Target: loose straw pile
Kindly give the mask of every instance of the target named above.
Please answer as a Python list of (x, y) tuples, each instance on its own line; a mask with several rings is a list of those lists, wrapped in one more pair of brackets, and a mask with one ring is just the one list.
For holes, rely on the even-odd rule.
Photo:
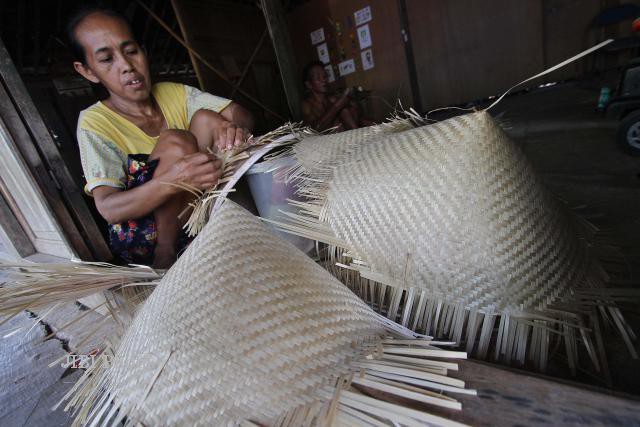
[(384, 425), (388, 424), (456, 426), (460, 424), (429, 413), (428, 407), (461, 410), (455, 395), (476, 393), (465, 388), (464, 380), (448, 377), (448, 371), (457, 369), (457, 364), (444, 359), (466, 358), (465, 353), (438, 349), (439, 343), (426, 338), (416, 339), (412, 333), (377, 314), (333, 277), (292, 245), (274, 236), (258, 219), (229, 201), (225, 201), (191, 245), (168, 272), (142, 307), (121, 341), (107, 359), (89, 369), (69, 394), (68, 409), (74, 408), (77, 424), (136, 425), (275, 425), (282, 426), (321, 425)]

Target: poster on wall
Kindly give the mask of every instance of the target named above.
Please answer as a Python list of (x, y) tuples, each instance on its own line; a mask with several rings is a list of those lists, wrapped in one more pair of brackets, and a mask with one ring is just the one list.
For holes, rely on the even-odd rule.
[(357, 33), (358, 31), (358, 36), (360, 47), (360, 49), (364, 49), (370, 47), (372, 44), (370, 31), (369, 26), (368, 24), (358, 28)]
[(338, 64), (339, 72), (340, 76), (345, 76), (352, 73), (356, 71), (355, 63), (353, 59), (349, 59)]
[(310, 34), (312, 45), (315, 45), (324, 41), (325, 41), (325, 36), (323, 27), (313, 31)]
[(319, 45), (318, 44), (317, 49), (318, 57), (320, 61), (324, 64), (328, 64), (330, 62), (330, 58), (327, 43), (323, 43)]
[(331, 64), (329, 64), (324, 67), (327, 76), (327, 80), (330, 84), (331, 83), (335, 81), (335, 76), (333, 68)]
[(366, 7), (358, 10), (354, 13), (356, 27), (369, 22), (372, 18), (370, 5)]
[(374, 68), (374, 62), (373, 58), (372, 49), (368, 49), (361, 52), (361, 56), (363, 68), (363, 70), (368, 70)]

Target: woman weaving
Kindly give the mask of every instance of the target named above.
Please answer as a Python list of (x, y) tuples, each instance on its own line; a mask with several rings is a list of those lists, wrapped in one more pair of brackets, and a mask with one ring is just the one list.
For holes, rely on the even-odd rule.
[(97, 209), (109, 224), (109, 239), (112, 252), (124, 262), (151, 265), (157, 268), (167, 268), (175, 261), (177, 254), (187, 243), (178, 215), (186, 208), (190, 199), (189, 193), (172, 184), (184, 184), (205, 190), (216, 184), (221, 174), (221, 163), (208, 149), (226, 150), (244, 142), (253, 126), (253, 119), (250, 113), (234, 102), (182, 84), (170, 83), (151, 84), (147, 56), (134, 37), (130, 26), (122, 16), (110, 10), (92, 9), (77, 14), (69, 23), (68, 34), (76, 58), (74, 69), (89, 81), (102, 84), (109, 93), (108, 98), (89, 107), (80, 114), (77, 132), (82, 164), (86, 180), (85, 191), (94, 197)]

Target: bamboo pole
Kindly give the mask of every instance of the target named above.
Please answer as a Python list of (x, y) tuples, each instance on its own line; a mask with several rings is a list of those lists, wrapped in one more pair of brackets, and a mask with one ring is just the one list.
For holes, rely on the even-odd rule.
[[(171, 0), (171, 4), (182, 34), (186, 44), (188, 41), (187, 32), (183, 22), (182, 15), (178, 6), (176, 0)], [(187, 49), (189, 56), (194, 68), (200, 89), (205, 91), (202, 75), (200, 69), (197, 65), (196, 60), (197, 59), (191, 49)], [(235, 91), (231, 95), (231, 99), (233, 96)]]
[(232, 99), (234, 95), (239, 88), (247, 74), (255, 58), (262, 47), (268, 33), (268, 29), (265, 29), (260, 39), (243, 70), (243, 71), (238, 81), (235, 85), (231, 94)]
[[(216, 74), (223, 81), (233, 87), (235, 85), (226, 76), (189, 45), (183, 38), (178, 35), (154, 12), (145, 4), (140, 0), (135, 1), (144, 9), (173, 37), (189, 51), (190, 55), (192, 55), (204, 64), (208, 68)], [(254, 97), (242, 89), (238, 89), (239, 92), (255, 104), (276, 117), (280, 120), (285, 121), (287, 120), (276, 112), (266, 106)]]

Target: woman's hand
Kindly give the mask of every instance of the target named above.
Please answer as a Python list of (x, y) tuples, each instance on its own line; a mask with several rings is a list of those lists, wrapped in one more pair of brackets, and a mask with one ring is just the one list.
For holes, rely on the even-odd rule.
[(230, 150), (248, 141), (251, 142), (252, 135), (248, 129), (239, 126), (234, 123), (225, 120), (220, 122), (214, 129), (213, 133), (214, 141), (214, 145), (221, 151)]
[(222, 161), (217, 159), (212, 154), (196, 153), (184, 157), (175, 163), (160, 179), (165, 182), (169, 182), (175, 184), (185, 184), (202, 190), (206, 190), (215, 186), (222, 175)]

